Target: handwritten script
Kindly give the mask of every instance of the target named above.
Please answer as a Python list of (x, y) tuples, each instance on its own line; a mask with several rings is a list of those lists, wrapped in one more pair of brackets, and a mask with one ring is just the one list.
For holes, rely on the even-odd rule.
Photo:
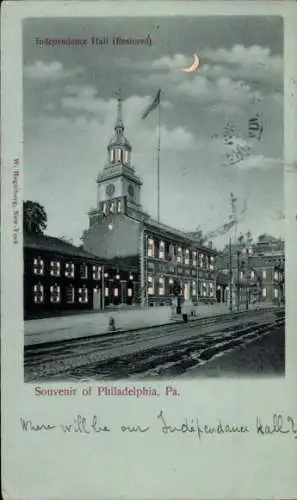
[(286, 435), (297, 439), (297, 422), (290, 416), (279, 414), (273, 414), (269, 420), (265, 420), (257, 416), (253, 425), (226, 423), (221, 418), (217, 419), (215, 423), (205, 423), (200, 421), (199, 417), (185, 418), (180, 422), (171, 422), (164, 412), (162, 409), (152, 423), (141, 424), (137, 423), (123, 423), (113, 427), (106, 423), (102, 423), (99, 417), (95, 415), (88, 417), (81, 415), (77, 415), (72, 421), (60, 424), (35, 422), (20, 416), (20, 422), (22, 431), (28, 433), (39, 433), (60, 432), (63, 434), (71, 434), (75, 433), (84, 434), (105, 434), (116, 432), (129, 434), (133, 433), (144, 434), (153, 432), (163, 435), (192, 435), (200, 440), (206, 437), (218, 435), (222, 436), (246, 434), (255, 434), (259, 436), (267, 436), (275, 435), (282, 436)]

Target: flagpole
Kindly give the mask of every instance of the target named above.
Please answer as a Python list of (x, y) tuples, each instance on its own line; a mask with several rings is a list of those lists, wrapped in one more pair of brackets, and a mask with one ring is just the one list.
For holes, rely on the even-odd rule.
[(159, 223), (160, 221), (160, 159), (161, 139), (161, 100), (158, 107), (158, 135), (157, 156), (157, 219)]

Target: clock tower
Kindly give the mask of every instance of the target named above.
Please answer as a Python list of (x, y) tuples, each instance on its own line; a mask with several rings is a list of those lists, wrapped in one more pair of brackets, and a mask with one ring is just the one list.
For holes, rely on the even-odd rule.
[(131, 154), (132, 148), (124, 134), (124, 126), (122, 116), (122, 99), (119, 97), (118, 102), (117, 117), (114, 129), (114, 135), (107, 147), (107, 160), (102, 173), (97, 176), (97, 213), (102, 216), (113, 214), (123, 214), (127, 212), (127, 205), (131, 209), (137, 212), (142, 212), (141, 201), (141, 190), (142, 182), (139, 177), (135, 174), (135, 170), (131, 163)]

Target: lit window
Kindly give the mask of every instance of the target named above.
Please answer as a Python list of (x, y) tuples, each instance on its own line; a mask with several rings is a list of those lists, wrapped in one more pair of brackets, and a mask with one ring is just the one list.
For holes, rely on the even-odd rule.
[(265, 297), (267, 296), (267, 289), (265, 288), (263, 288), (262, 292), (262, 296)]
[(50, 302), (53, 303), (59, 303), (60, 301), (60, 285), (59, 287), (56, 283), (55, 285), (50, 286)]
[(127, 293), (128, 297), (132, 297), (132, 289), (130, 288), (128, 288)]
[(203, 296), (206, 296), (206, 291), (203, 291)]
[(195, 266), (197, 265), (197, 253), (195, 250), (192, 254), (192, 265)]
[(154, 295), (154, 282), (153, 277), (149, 276), (148, 279), (148, 294), (150, 295)]
[(104, 201), (102, 211), (105, 216), (107, 213), (107, 203), (105, 202)]
[(132, 281), (133, 281), (133, 277), (132, 273), (129, 277), (129, 280)]
[(277, 280), (279, 279), (279, 273), (278, 272), (274, 272), (274, 279)]
[(93, 281), (94, 280), (100, 280), (101, 274), (101, 267), (96, 265), (93, 265), (92, 270)]
[(254, 279), (255, 277), (255, 272), (253, 271), (251, 271), (251, 279)]
[(211, 297), (215, 296), (214, 295), (213, 287), (213, 283), (209, 283), (210, 298)]
[(197, 295), (197, 288), (196, 283), (194, 280), (192, 283), (192, 295), (195, 296)]
[(39, 303), (43, 303), (44, 299), (44, 286), (39, 283), (35, 285), (34, 284), (33, 291), (34, 303), (41, 304)]
[(122, 205), (121, 200), (118, 200), (117, 203), (117, 213), (121, 213), (122, 209)]
[(204, 264), (204, 254), (200, 253), (199, 256), (199, 267), (200, 267), (202, 268)]
[(203, 288), (206, 288), (206, 282), (203, 282)]
[(169, 284), (173, 284), (173, 279), (171, 277), (169, 280)]
[(242, 281), (243, 277), (243, 273), (241, 270), (240, 274), (240, 278)]
[(190, 253), (188, 249), (185, 250), (185, 255), (184, 264), (189, 265), (190, 261)]
[(74, 303), (75, 299), (75, 291), (73, 285), (68, 285), (66, 289), (66, 302), (70, 304), (70, 303)]
[(165, 257), (165, 245), (163, 241), (160, 241), (159, 248), (159, 257), (160, 259), (164, 259)]
[(120, 279), (120, 275), (118, 273), (116, 276), (116, 280), (119, 280)]
[(114, 288), (114, 296), (117, 297), (118, 297), (119, 293), (119, 292), (118, 288)]
[(37, 257), (39, 258), (35, 258), (33, 262), (33, 273), (36, 275), (43, 275), (44, 273), (44, 263), (43, 259), (40, 258), (42, 257)]
[(278, 289), (274, 289), (274, 297), (277, 298), (278, 298)]
[(180, 247), (178, 247), (177, 252), (177, 261), (178, 263), (182, 263), (182, 248)]
[(108, 278), (108, 273), (105, 273), (104, 276), (106, 278)]
[(210, 259), (211, 262), (214, 262), (214, 256), (211, 256)]
[(148, 241), (148, 246), (147, 253), (148, 257), (154, 257), (154, 240), (151, 238), (149, 238)]
[(158, 285), (158, 295), (164, 295), (165, 293), (165, 279), (163, 278), (159, 278)]
[(84, 285), (83, 287), (78, 289), (79, 299), (78, 299), (80, 303), (87, 303), (88, 301), (88, 290)]
[(50, 264), (50, 274), (53, 276), (60, 276), (60, 262), (58, 261), (51, 261)]
[(80, 266), (80, 275), (81, 279), (87, 279), (88, 277), (88, 268), (86, 264), (82, 263)]
[(65, 271), (65, 276), (70, 278), (74, 277), (74, 264), (72, 263), (66, 263), (65, 268), (66, 268)]
[(109, 295), (109, 289), (107, 286), (105, 289), (105, 297), (108, 297)]
[(265, 279), (266, 279), (267, 275), (267, 274), (266, 270), (263, 270), (262, 273), (262, 278)]

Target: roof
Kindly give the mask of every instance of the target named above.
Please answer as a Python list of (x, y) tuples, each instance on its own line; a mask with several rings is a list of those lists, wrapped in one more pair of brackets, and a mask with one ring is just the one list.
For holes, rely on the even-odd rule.
[(154, 219), (150, 216), (144, 223), (146, 227), (164, 232), (179, 238), (183, 240), (187, 240), (190, 245), (194, 245), (201, 249), (210, 252), (208, 253), (216, 254), (217, 252), (216, 250), (208, 246), (201, 244), (201, 241), (196, 238), (192, 237), (187, 233), (167, 225)]
[(97, 261), (101, 260), (98, 257), (74, 245), (59, 238), (54, 237), (42, 234), (30, 234), (24, 233), (24, 247), (27, 248), (37, 249), (54, 252), (66, 255), (70, 255), (85, 258), (92, 259)]
[(42, 250), (81, 258), (94, 260), (107, 267), (124, 269), (134, 271), (138, 266), (138, 256), (131, 256), (120, 258), (114, 258), (108, 259), (99, 257), (59, 238), (54, 237), (42, 234), (24, 234), (24, 247), (38, 250)]

